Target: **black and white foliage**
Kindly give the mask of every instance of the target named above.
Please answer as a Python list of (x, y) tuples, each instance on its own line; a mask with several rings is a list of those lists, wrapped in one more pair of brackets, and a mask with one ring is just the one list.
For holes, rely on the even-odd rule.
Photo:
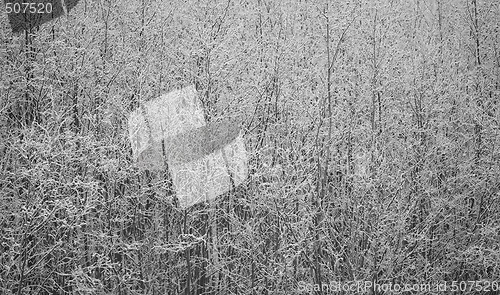
[[(310, 287), (357, 280), (395, 284), (482, 281), (491, 283), (489, 294), (497, 294), (500, 277), (500, 77), (500, 2), (495, 0), (281, 0), (95, 0), (63, 1), (72, 7), (66, 14), (14, 35), (3, 2), (0, 18), (0, 294), (330, 294)], [(128, 117), (145, 102), (194, 84), (207, 125), (231, 119), (240, 122), (248, 158), (248, 176), (240, 185), (214, 199), (185, 208), (177, 202), (170, 169), (137, 169), (129, 140)], [(461, 294), (477, 294), (477, 289), (467, 287)], [(371, 294), (390, 294), (371, 288)]]

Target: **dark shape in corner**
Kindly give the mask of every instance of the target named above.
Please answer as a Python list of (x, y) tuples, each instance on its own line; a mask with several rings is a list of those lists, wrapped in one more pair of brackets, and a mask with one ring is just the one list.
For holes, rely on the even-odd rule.
[(81, 0), (65, 0), (65, 4), (68, 12), (72, 10), (80, 1)]
[(11, 7), (11, 12), (7, 13), (13, 33), (21, 32), (25, 30), (29, 30), (46, 23), (63, 15), (64, 11), (60, 0), (32, 0), (28, 3), (24, 0), (24, 5), (22, 0), (4, 0), (5, 7), (4, 8), (7, 12), (7, 6)]

